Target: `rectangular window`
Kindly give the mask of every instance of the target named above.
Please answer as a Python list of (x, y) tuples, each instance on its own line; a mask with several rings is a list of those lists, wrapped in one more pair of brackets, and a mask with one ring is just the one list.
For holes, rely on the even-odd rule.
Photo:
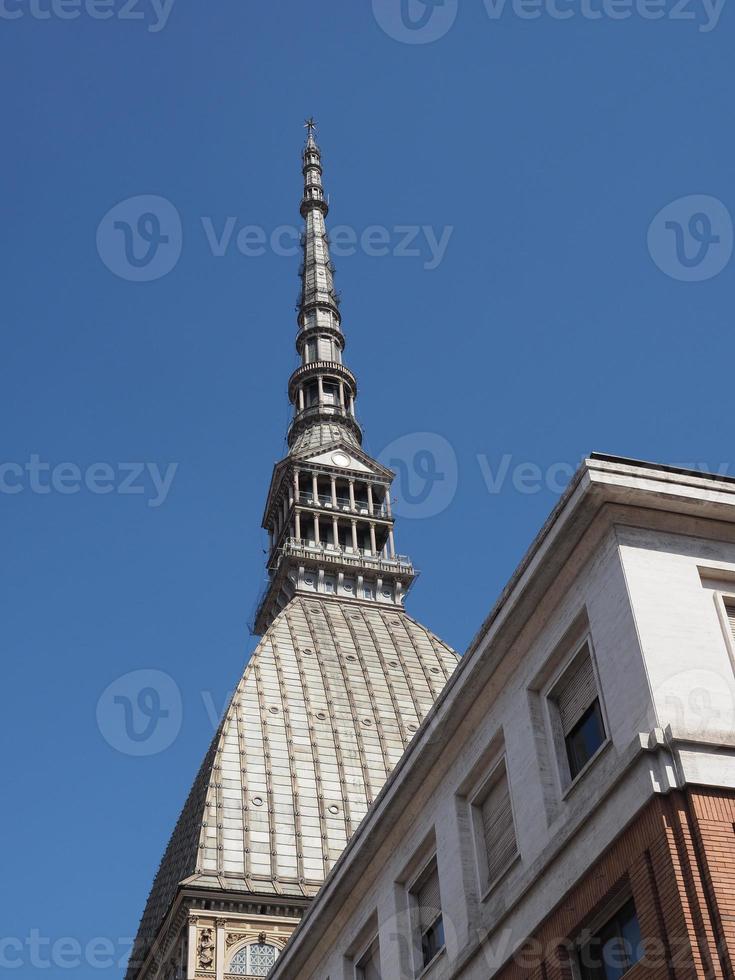
[(356, 966), (356, 980), (381, 980), (380, 965), (380, 951), (378, 938), (376, 938), (365, 953), (360, 958)]
[(418, 913), (418, 924), (422, 967), (426, 966), (445, 946), (443, 920), (441, 906), (439, 878), (436, 860), (433, 860), (413, 893)]
[(320, 337), (318, 339), (318, 355), (320, 360), (332, 361), (332, 343), (330, 338)]
[(599, 695), (589, 646), (585, 644), (581, 652), (564, 675), (553, 696), (557, 706), (571, 777), (575, 778), (604, 742), (606, 736)]
[(596, 930), (579, 945), (578, 956), (582, 980), (618, 980), (642, 958), (643, 952), (639, 922), (633, 900), (629, 899), (601, 928)]
[(486, 882), (489, 886), (502, 874), (517, 855), (517, 846), (506, 766), (504, 759), (497, 767), (485, 796), (478, 806), (486, 863)]
[(724, 604), (730, 631), (733, 640), (735, 643), (735, 601), (731, 600), (727, 600)]
[(331, 384), (325, 384), (323, 386), (323, 403), (326, 405), (336, 405), (338, 398), (338, 391), (337, 387)]

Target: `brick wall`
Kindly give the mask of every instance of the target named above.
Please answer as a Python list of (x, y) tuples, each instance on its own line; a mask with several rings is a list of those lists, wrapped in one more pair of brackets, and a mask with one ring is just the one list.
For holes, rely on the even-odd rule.
[(695, 788), (654, 799), (549, 915), (525, 948), (501, 969), (500, 980), (574, 980), (569, 943), (608, 906), (612, 914), (617, 899), (633, 896), (646, 949), (644, 960), (628, 972), (629, 980), (688, 980), (692, 978), (735, 980), (735, 792)]

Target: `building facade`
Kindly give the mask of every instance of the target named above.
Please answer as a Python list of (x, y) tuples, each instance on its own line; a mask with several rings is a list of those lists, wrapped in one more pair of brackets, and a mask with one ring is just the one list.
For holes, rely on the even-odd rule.
[(583, 465), (525, 557), (424, 723), (273, 968), (272, 980), (489, 980), (579, 980), (732, 978), (735, 964), (735, 480), (593, 454)]
[(343, 360), (345, 342), (325, 223), (328, 207), (322, 185), (321, 155), (310, 120), (303, 155), (303, 252), (296, 346), (301, 363), (289, 379), (288, 392), (293, 409), (286, 457), (275, 466), (262, 521), (269, 534), (268, 584), (258, 603), (253, 630), (261, 636), (197, 776), (153, 882), (129, 964), (127, 980), (221, 980), (229, 976), (264, 977), (272, 967), (290, 935), (421, 725), (457, 664), (455, 652), (407, 614), (403, 603), (416, 574), (410, 558), (396, 552), (390, 494), (393, 473), (366, 454), (356, 413), (357, 380)]

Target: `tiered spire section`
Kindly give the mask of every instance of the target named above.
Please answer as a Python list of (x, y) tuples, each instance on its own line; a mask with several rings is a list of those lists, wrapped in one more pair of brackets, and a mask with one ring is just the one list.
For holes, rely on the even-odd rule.
[(302, 156), (304, 187), (300, 210), (305, 223), (302, 238), (303, 252), (296, 346), (301, 362), (290, 378), (288, 392), (294, 413), (288, 434), (289, 455), (275, 467), (263, 521), (270, 538), (268, 568), (269, 580), (255, 616), (254, 630), (261, 634), (298, 592), (331, 595), (343, 601), (400, 606), (416, 574), (408, 557), (396, 555), (390, 497), (393, 474), (361, 449), (362, 435), (355, 413), (358, 381), (343, 361), (345, 343), (325, 221), (329, 209), (323, 189), (321, 152), (315, 138), (315, 122), (310, 118)]
[(307, 120), (308, 136), (303, 152), (304, 189), (300, 209), (305, 225), (302, 237), (303, 256), (300, 271), (302, 285), (298, 309), (299, 334), (297, 340), (297, 349), (302, 363), (290, 378), (289, 397), (294, 406), (295, 413), (288, 439), (291, 451), (330, 440), (335, 436), (341, 436), (357, 445), (361, 443), (361, 430), (355, 418), (356, 378), (341, 361), (345, 344), (341, 328), (338, 296), (334, 284), (334, 269), (330, 257), (325, 221), (328, 210), (322, 183), (321, 153), (314, 136), (314, 120)]

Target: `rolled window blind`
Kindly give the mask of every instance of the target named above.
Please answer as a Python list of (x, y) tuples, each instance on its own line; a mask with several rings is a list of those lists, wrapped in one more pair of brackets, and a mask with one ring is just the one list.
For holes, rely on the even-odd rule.
[(419, 912), (419, 922), (421, 931), (424, 932), (434, 921), (441, 910), (440, 893), (438, 871), (435, 864), (433, 869), (424, 883), (419, 889), (416, 895)]
[(735, 641), (735, 602), (727, 602), (725, 605), (728, 621), (732, 637)]
[(585, 648), (584, 652), (564, 679), (561, 687), (557, 696), (557, 701), (563, 730), (565, 737), (598, 696), (592, 663), (589, 649)]
[(482, 823), (487, 859), (488, 882), (494, 881), (517, 853), (517, 848), (507, 774), (504, 764), (500, 773), (481, 806)]

